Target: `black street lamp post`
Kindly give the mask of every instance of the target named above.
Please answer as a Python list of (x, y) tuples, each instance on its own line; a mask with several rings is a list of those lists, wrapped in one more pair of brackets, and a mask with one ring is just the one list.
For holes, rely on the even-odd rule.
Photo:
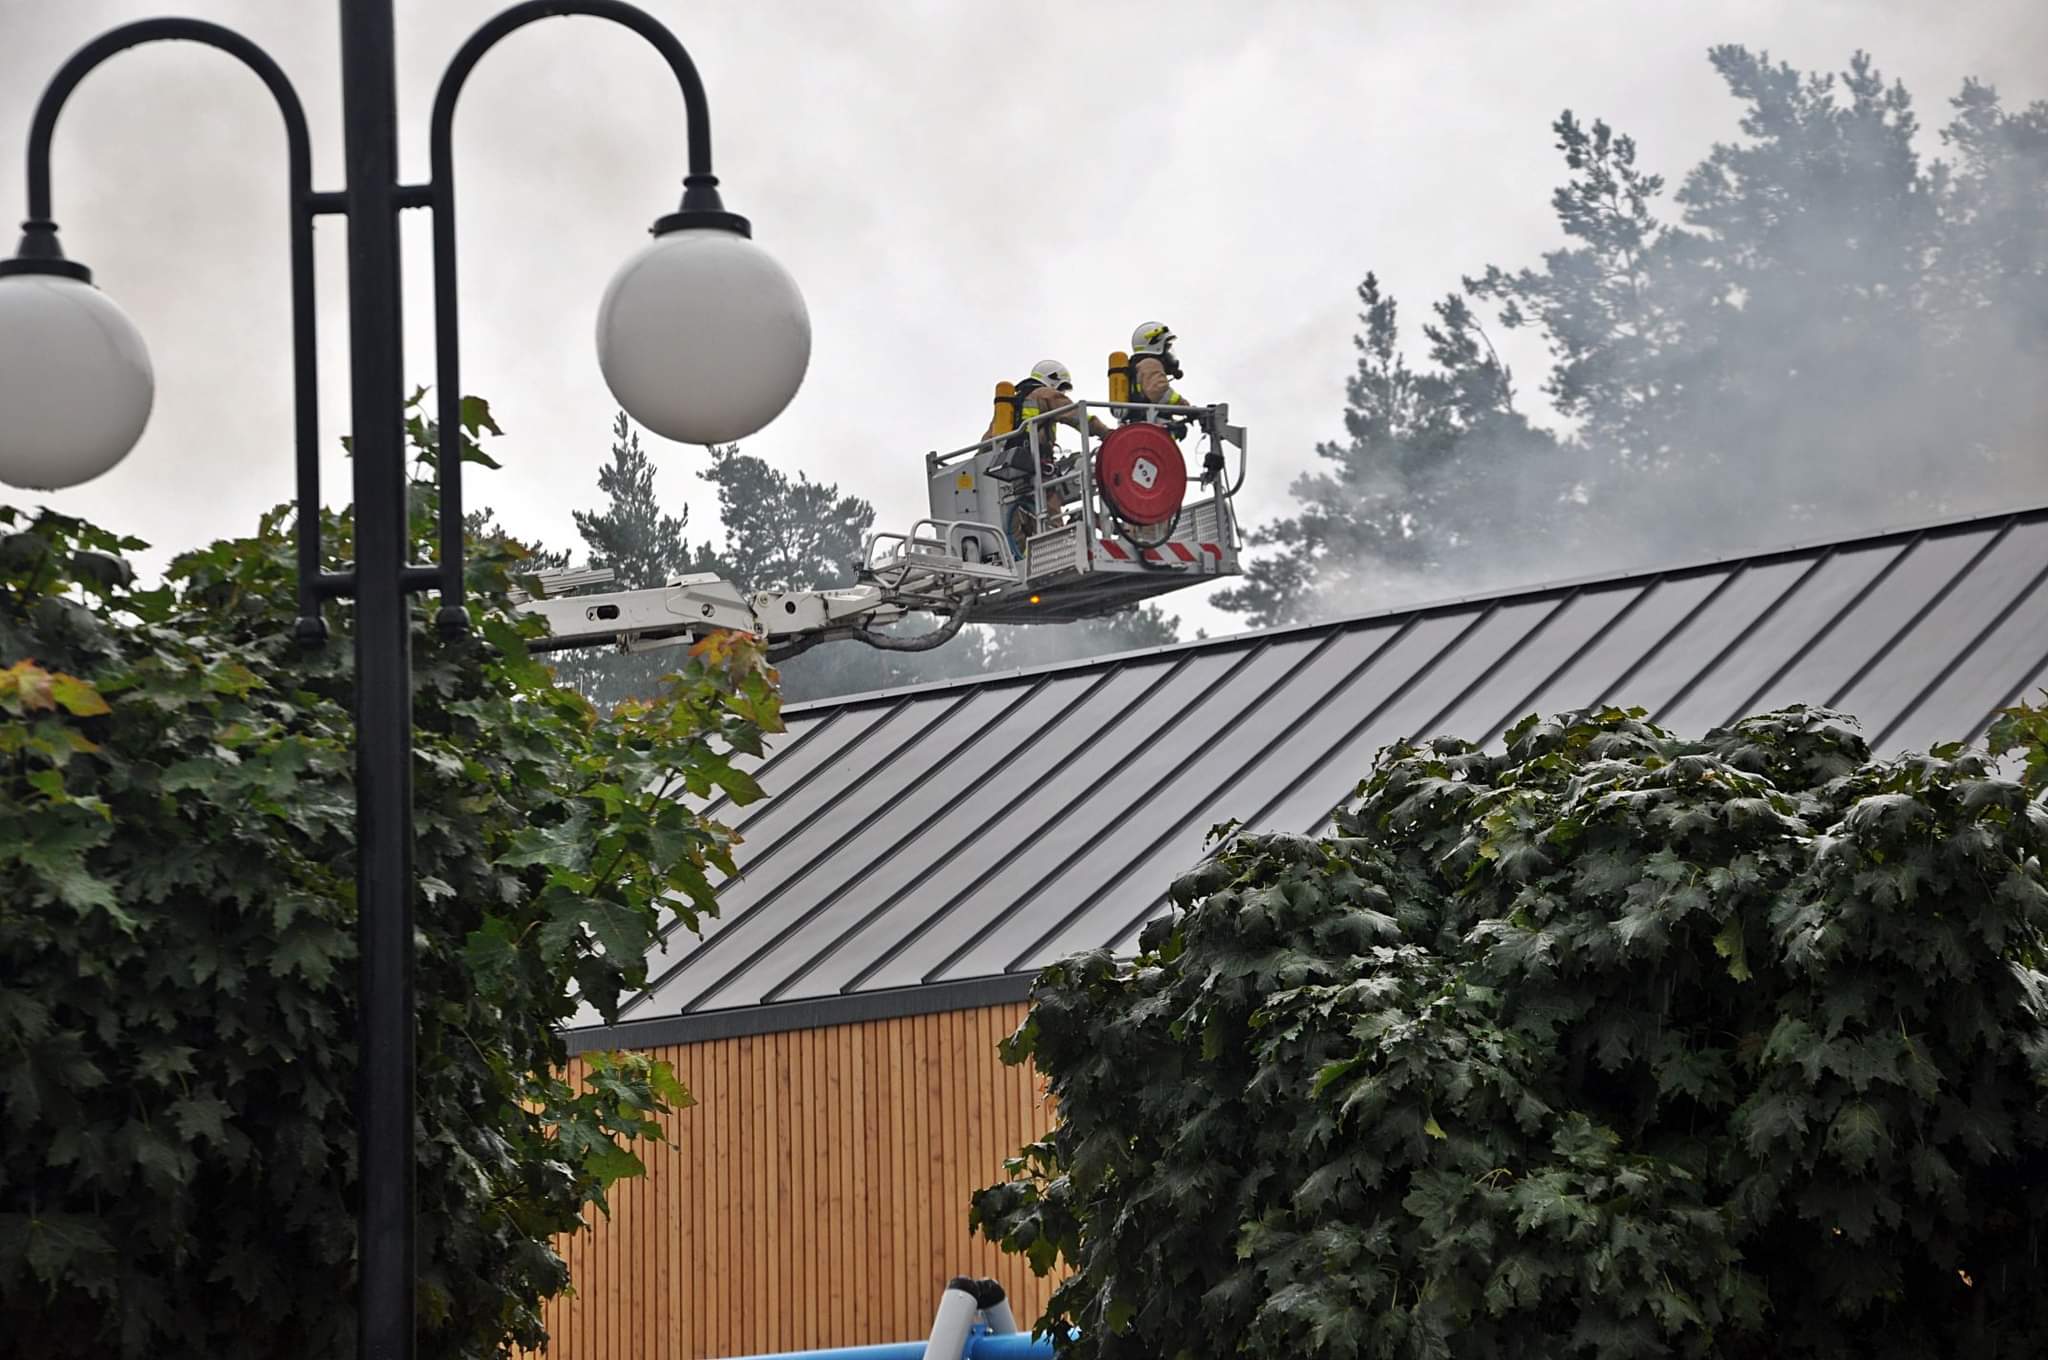
[[(111, 55), (144, 43), (175, 38), (213, 46), (250, 66), (275, 96), (287, 130), (298, 510), (298, 637), (310, 645), (325, 639), (324, 601), (346, 597), (355, 607), (359, 948), (359, 1356), (391, 1360), (414, 1354), (414, 1011), (412, 942), (410, 594), (439, 589), (438, 625), (446, 634), (466, 630), (460, 447), (461, 414), (451, 141), (454, 106), (473, 65), (501, 38), (540, 18), (578, 14), (614, 20), (650, 40), (680, 82), (688, 123), (688, 169), (680, 208), (654, 224), (655, 241), (620, 270), (599, 313), (600, 364), (621, 405), (655, 431), (692, 442), (726, 442), (754, 432), (779, 413), (797, 389), (809, 356), (809, 322), (793, 282), (751, 242), (748, 221), (723, 209), (712, 168), (706, 95), (687, 51), (659, 21), (621, 0), (527, 0), (486, 23), (458, 52), (440, 83), (431, 118), (431, 182), (399, 184), (392, 0), (341, 0), (346, 190), (315, 192), (306, 115), (283, 71), (253, 42), (216, 24), (181, 18), (152, 19), (116, 28), (81, 49), (54, 77), (33, 115), (27, 162), (29, 212), (16, 258), (0, 260), (0, 356), (14, 361), (0, 367), (0, 481), (43, 490), (78, 483), (112, 467), (138, 439), (153, 396), (153, 377), (138, 333), (60, 247), (50, 199), (50, 144), (59, 113), (79, 81)], [(322, 572), (312, 237), (316, 217), (339, 214), (347, 220), (356, 563), (343, 573)], [(439, 562), (410, 563), (403, 440), (403, 369), (398, 213), (410, 207), (433, 212), (439, 408)]]

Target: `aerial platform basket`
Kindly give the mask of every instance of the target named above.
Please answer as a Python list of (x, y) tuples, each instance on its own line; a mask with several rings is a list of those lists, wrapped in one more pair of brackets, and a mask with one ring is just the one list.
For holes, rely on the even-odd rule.
[[(1026, 421), (1021, 428), (926, 460), (932, 514), (906, 534), (875, 534), (869, 538), (863, 574), (903, 601), (940, 609), (967, 593), (975, 621), (997, 623), (1069, 622), (1106, 614), (1169, 592), (1240, 573), (1241, 537), (1232, 504), (1245, 470), (1245, 431), (1229, 424), (1227, 405), (1170, 407), (1131, 403), (1078, 402)], [(1100, 441), (1069, 425), (1065, 436), (1078, 439), (1078, 450), (1061, 452), (1055, 444), (1057, 418), (1074, 411), (1123, 421)], [(1234, 480), (1225, 447), (1236, 446)]]

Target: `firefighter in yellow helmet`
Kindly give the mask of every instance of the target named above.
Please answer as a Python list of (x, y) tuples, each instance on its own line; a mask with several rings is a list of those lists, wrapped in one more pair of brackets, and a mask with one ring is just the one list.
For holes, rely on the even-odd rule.
[[(1175, 336), (1164, 322), (1150, 321), (1137, 326), (1132, 334), (1130, 356), (1131, 400), (1153, 405), (1186, 406), (1189, 402), (1171, 384), (1183, 374), (1171, 347)], [(1137, 419), (1166, 423), (1171, 418), (1164, 412), (1149, 412)]]
[[(1036, 529), (1036, 517), (1028, 511), (1031, 492), (1030, 437), (1025, 431), (1026, 422), (1051, 412), (1066, 412), (1039, 423), (1037, 435), (1041, 476), (1048, 483), (1071, 469), (1063, 467), (1057, 451), (1058, 427), (1064, 423), (1081, 429), (1084, 414), (1069, 395), (1073, 387), (1072, 373), (1063, 362), (1047, 359), (1034, 365), (1029, 376), (1016, 385), (1014, 428), (1018, 429), (1007, 464), (1019, 474), (1016, 482), (1021, 502), (1025, 503), (1024, 534), (1012, 534), (1019, 540)], [(1058, 487), (1045, 489), (1045, 519), (1050, 526), (1063, 522), (1064, 499)], [(1089, 414), (1085, 423), (1091, 437), (1101, 438), (1112, 432), (1103, 422)], [(1000, 432), (993, 422), (982, 438), (994, 438)]]
[[(1134, 329), (1127, 363), (1112, 370), (1111, 399), (1165, 408), (1134, 412), (1118, 407), (1122, 423), (1152, 423), (1165, 428), (1177, 442), (1190, 431), (1194, 411), (1176, 411), (1170, 408), (1192, 408), (1192, 403), (1172, 385), (1182, 377), (1182, 369), (1171, 348), (1175, 337), (1165, 322), (1148, 321)], [(1223, 457), (1212, 435), (1203, 463), (1201, 485), (1220, 485), (1224, 470)], [(1119, 392), (1127, 387), (1127, 398)]]

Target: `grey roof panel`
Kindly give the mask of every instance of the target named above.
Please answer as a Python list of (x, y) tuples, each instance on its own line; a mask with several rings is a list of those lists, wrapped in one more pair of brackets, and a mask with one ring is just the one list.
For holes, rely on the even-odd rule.
[[(1938, 741), (1977, 736), (1971, 725), (1987, 716), (1996, 698), (1977, 705), (1970, 671), (1979, 664), (1965, 654), (1994, 644), (1989, 634), (2005, 634), (2005, 645), (2024, 651), (2030, 644), (2048, 646), (2048, 636), (2010, 626), (2009, 621), (2027, 595), (2041, 593), (2040, 571), (2048, 562), (2048, 519), (2018, 522), (1995, 540), (1914, 635), (1893, 650), (1902, 659), (1897, 667), (1876, 668), (1842, 696), (1841, 707), (1865, 717), (1868, 734), (1891, 749), (1920, 748)], [(1991, 676), (1989, 688), (2019, 678)]]
[[(1679, 698), (1667, 702), (1655, 712), (1655, 721), (1676, 731), (1704, 732), (1753, 711), (1748, 705), (1752, 697), (1765, 690), (1785, 667), (1810, 656), (1834, 624), (1876, 587), (1901, 556), (1900, 544), (1882, 543), (1849, 548), (1826, 555), (1730, 645), (1712, 670)], [(1840, 656), (1844, 649), (1839, 645), (1822, 650), (1822, 657)], [(1720, 618), (1733, 618), (1735, 606), (1732, 600), (1719, 613)]]
[(771, 754), (756, 778), (768, 780), (763, 790), (772, 788), (779, 797), (765, 798), (744, 808), (721, 811), (715, 803), (711, 808), (727, 825), (742, 831), (754, 820), (772, 810), (783, 814), (787, 800), (811, 778), (828, 769), (849, 750), (855, 748), (871, 728), (900, 715), (890, 709), (854, 710), (828, 715), (826, 721), (807, 725), (803, 731), (770, 740)]
[(1874, 745), (1886, 752), (1979, 735), (1995, 710), (2048, 682), (2048, 510), (1972, 520), (1663, 571), (1587, 581), (801, 706), (755, 771), (769, 796), (746, 809), (712, 806), (742, 831), (741, 875), (721, 886), (721, 915), (698, 936), (673, 933), (650, 960), (650, 985), (626, 1011), (636, 1034), (724, 1025), (739, 1012), (911, 1006), (925, 992), (965, 995), (1080, 948), (1128, 948), (1176, 875), (1202, 857), (1211, 825), (1235, 817), (1254, 829), (1319, 830), (1389, 741), (1446, 733), (1493, 741), (1520, 717), (1603, 702), (1644, 705), (1660, 723), (1693, 732), (1788, 702), (1828, 703), (1859, 716)]
[[(1531, 710), (1529, 702), (1592, 649), (1632, 601), (1641, 598), (1641, 588), (1574, 591), (1559, 601), (1556, 607), (1492, 673), (1467, 690), (1432, 726), (1438, 733), (1448, 733), (1479, 741), (1491, 740)], [(1582, 694), (1573, 706), (1587, 704), (1594, 696)]]
[[(800, 871), (806, 861), (805, 837), (812, 823), (845, 801), (848, 791), (917, 742), (929, 722), (968, 696), (956, 693), (916, 713), (897, 709), (847, 715), (855, 720), (820, 731), (811, 739), (823, 743), (812, 750), (812, 760), (783, 772), (784, 778), (764, 773), (766, 797), (727, 820), (742, 830), (743, 840), (735, 855), (741, 873), (719, 883), (720, 915), (702, 919), (697, 935), (673, 928), (656, 949), (661, 962), (649, 961), (650, 986), (623, 1007), (624, 1016), (637, 1019), (645, 1008), (677, 993), (669, 979), (711, 953), (719, 936), (747, 917), (744, 908), (736, 905), (742, 885), (766, 875), (786, 873), (790, 863)], [(797, 846), (785, 860), (780, 854), (786, 843)], [(891, 739), (867, 741), (875, 733), (889, 733)]]
[[(949, 881), (981, 871), (995, 854), (989, 827), (1010, 825), (1047, 800), (1047, 790), (1119, 715), (1143, 701), (1176, 671), (1178, 658), (1142, 671), (1051, 676), (1030, 686), (1031, 693), (966, 754), (979, 773), (979, 788), (957, 797), (951, 785), (912, 792), (942, 795), (899, 806), (903, 827), (874, 841), (854, 883), (836, 886), (831, 878), (811, 883), (816, 901), (812, 912), (778, 912), (776, 922), (800, 928), (760, 942), (762, 971), (779, 964), (779, 976), (761, 988), (762, 1000), (779, 991), (808, 995), (838, 991), (876, 957), (858, 947), (862, 936), (879, 939), (892, 954), (935, 918), (928, 899), (934, 876)], [(698, 984), (694, 978), (687, 985), (692, 994), (679, 1005), (696, 1005)], [(871, 922), (878, 916), (887, 924), (877, 932)], [(914, 702), (937, 703), (935, 695)]]
[(1983, 535), (1947, 534), (1931, 535), (1911, 542), (1853, 605), (1815, 631), (1804, 652), (1782, 665), (1767, 684), (1742, 700), (1719, 720), (1724, 723), (1750, 712), (1767, 711), (1793, 702), (1834, 701), (1861, 677), (1882, 670), (1888, 673), (1913, 673), (1915, 659), (1901, 654), (1895, 644), (1913, 630), (1918, 620), (1941, 600), (1990, 542)]
[(1029, 940), (1017, 938), (1045, 922), (1043, 916), (1022, 908), (1041, 895), (1048, 880), (1072, 865), (1089, 860), (1132, 819), (1142, 820), (1152, 799), (1172, 800), (1171, 782), (1184, 755), (1207, 744), (1228, 722), (1242, 693), (1259, 692), (1279, 682), (1306, 649), (1308, 640), (1297, 637), (1200, 658), (1185, 677), (1186, 686), (1128, 714), (1107, 742), (1091, 779), (1073, 781), (1052, 799), (1051, 815), (1018, 837), (1001, 836), (990, 848), (999, 858), (960, 894), (961, 923), (973, 928), (930, 943), (952, 945), (935, 959), (922, 950), (908, 952), (876, 979), (886, 986), (893, 978), (901, 984), (1008, 972), (1005, 961)]
[(1240, 812), (1243, 791), (1270, 782), (1272, 761), (1284, 768), (1302, 745), (1321, 742), (1315, 727), (1332, 691), (1356, 678), (1377, 647), (1358, 644), (1385, 640), (1363, 630), (1328, 635), (1287, 681), (1256, 701), (1230, 728), (1227, 739), (1212, 743), (1189, 768), (1182, 785), (1196, 792), (1188, 802), (1154, 800), (1158, 814), (1143, 826), (1119, 830), (1127, 842), (1121, 864), (1075, 895), (1073, 908), (1059, 915), (1026, 952), (1032, 960), (1099, 945), (1161, 902), (1173, 878), (1198, 860), (1208, 844), (1211, 829)]
[(2010, 707), (2022, 699), (2039, 707), (2048, 693), (2048, 648), (2044, 648), (2044, 654), (2040, 667), (2030, 679), (2017, 686), (2000, 701), (1998, 708)]
[[(687, 983), (694, 993), (687, 1008), (698, 1009), (747, 972), (758, 954), (807, 921), (812, 911), (800, 910), (793, 916), (778, 909), (781, 900), (795, 892), (807, 903), (826, 901), (857, 879), (888, 838), (937, 801), (971, 797), (988, 773), (981, 761), (960, 759), (975, 731), (1001, 727), (1009, 711), (1027, 691), (1015, 685), (968, 692), (956, 702), (931, 704), (930, 723), (916, 739), (891, 747), (889, 762), (862, 772), (858, 782), (832, 790), (800, 830), (789, 834), (803, 843), (806, 853), (782, 855), (765, 869), (742, 862), (743, 876), (720, 894), (723, 927), (715, 941), (708, 939), (678, 970), (696, 973)], [(886, 780), (892, 797), (875, 799), (863, 792)]]
[[(1971, 638), (1943, 647), (1941, 671), (1899, 715), (1887, 722), (1874, 717), (1866, 720), (1866, 730), (1876, 744), (1888, 749), (1922, 749), (1937, 742), (1978, 738), (1988, 726), (1998, 708), (2007, 705), (2025, 688), (2025, 678), (2039, 672), (2048, 654), (2048, 560), (2013, 591), (1988, 591), (1978, 605), (2000, 607)], [(1984, 611), (1974, 608), (1967, 612), (1972, 622)]]
[[(1229, 742), (1209, 742), (1208, 748), (1242, 748), (1245, 755), (1255, 759), (1270, 749), (1270, 743), (1313, 720), (1329, 690), (1368, 662), (1373, 652), (1394, 630), (1390, 624), (1374, 628), (1325, 633), (1313, 651), (1268, 701), (1231, 725)], [(930, 907), (914, 899), (895, 902), (893, 911), (872, 921), (846, 948), (848, 968), (844, 985), (861, 987), (883, 984), (876, 974), (892, 965), (891, 946), (905, 919), (915, 921), (918, 935), (930, 934), (940, 919), (918, 917)], [(1202, 832), (1228, 814), (1206, 815), (1219, 801), (1232, 795), (1233, 787), (1210, 787), (1193, 776), (1181, 782), (1202, 797), (1153, 797), (1143, 805), (1154, 816), (1125, 830), (1135, 846), (1150, 836), (1174, 836), (1194, 827), (1197, 854)], [(920, 977), (913, 960), (903, 965), (908, 976)], [(1164, 668), (1156, 662), (1143, 668), (1156, 676)], [(972, 923), (956, 928), (959, 936), (971, 933)], [(934, 959), (941, 955), (921, 952), (920, 959)], [(1033, 770), (1026, 773), (1034, 779), (1044, 772)], [(1229, 776), (1231, 786), (1240, 782), (1236, 776)], [(1285, 710), (1300, 707), (1290, 716)]]
[[(851, 809), (859, 818), (852, 831), (808, 861), (803, 878), (782, 880), (772, 891), (802, 891), (808, 909), (793, 913), (769, 911), (774, 897), (757, 892), (739, 908), (752, 918), (727, 936), (728, 947), (742, 934), (747, 938), (706, 976), (695, 979), (691, 1010), (709, 1005), (758, 1004), (772, 991), (811, 971), (816, 956), (878, 902), (885, 867), (893, 863), (899, 873), (931, 854), (960, 854), (972, 847), (976, 821), (985, 820), (1003, 786), (1005, 756), (1035, 739), (1042, 740), (1059, 722), (1073, 680), (997, 689), (1000, 705), (957, 711), (946, 722), (957, 730), (953, 743), (928, 742), (945, 759), (921, 775), (898, 771), (905, 791), (899, 803), (874, 803), (856, 799)], [(965, 812), (951, 848), (936, 847), (919, 833), (952, 811)], [(924, 840), (927, 848), (919, 855), (905, 855), (905, 846)]]
[(1679, 620), (1659, 646), (1609, 690), (1612, 701), (1645, 708), (1656, 720), (1686, 701), (1693, 691), (1707, 683), (1727, 657), (1740, 649), (1748, 633), (1765, 622), (1826, 559), (1819, 557), (1737, 564), (1691, 612)]
[(1138, 904), (1102, 899), (1097, 889), (1122, 879), (1153, 842), (1181, 828), (1240, 760), (1254, 724), (1282, 727), (1284, 697), (1325, 652), (1327, 638), (1295, 637), (1265, 648), (1224, 688), (1188, 712), (1187, 719), (1207, 741), (1162, 739), (1101, 793), (1101, 814), (1080, 803), (1073, 815), (1092, 831), (1082, 851), (1038, 865), (1035, 883), (1000, 917), (925, 976), (924, 981), (1018, 970), (1020, 960), (1036, 957), (1047, 939), (1074, 930), (1099, 945), (1104, 927), (1091, 923), (1097, 912), (1129, 914)]
[[(1141, 748), (1129, 738), (1145, 730), (1145, 718), (1156, 704), (1205, 695), (1258, 649), (1242, 647), (1190, 656), (1170, 680), (1165, 667), (1150, 665), (1132, 668), (1140, 674), (1155, 672), (1145, 692), (1113, 713), (1087, 712), (1089, 736), (1080, 748), (1081, 758), (1041, 779), (999, 824), (988, 829), (971, 853), (960, 855), (911, 888), (904, 902), (910, 914), (928, 919), (930, 928), (916, 929), (859, 980), (862, 987), (915, 986), (1011, 905), (1005, 894), (1030, 884), (1040, 867), (1073, 852), (1086, 840), (1087, 830), (1072, 814), (1079, 803), (1120, 775)], [(1100, 697), (1089, 710), (1110, 707)]]
[(1620, 602), (1613, 615), (1578, 652), (1547, 673), (1531, 676), (1526, 696), (1509, 710), (1502, 723), (1509, 724), (1530, 712), (1556, 712), (1610, 701), (1632, 671), (1646, 662), (1692, 612), (1700, 606), (1725, 579), (1725, 575), (1696, 574), (1626, 583), (1593, 592)]
[(1357, 718), (1346, 727), (1341, 720), (1352, 713), (1337, 712), (1323, 750), (1291, 780), (1284, 771), (1276, 772), (1284, 783), (1271, 800), (1243, 820), (1249, 827), (1312, 831), (1323, 825), (1328, 813), (1346, 798), (1367, 771), (1376, 752), (1427, 719), (1463, 676), (1472, 679), (1488, 657), (1469, 643), (1488, 632), (1497, 607), (1490, 606), (1418, 618), (1416, 626), (1386, 648), (1364, 680), (1378, 680), (1354, 711)]

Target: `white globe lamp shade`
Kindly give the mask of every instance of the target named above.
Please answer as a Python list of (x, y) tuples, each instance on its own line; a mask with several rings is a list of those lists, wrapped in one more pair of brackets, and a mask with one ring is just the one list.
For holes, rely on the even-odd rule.
[(91, 282), (67, 273), (30, 271), (0, 274), (0, 483), (37, 492), (78, 486), (108, 471), (128, 454), (143, 433), (154, 402), (154, 375), (143, 337), (121, 309)]
[(712, 226), (694, 226), (661, 233), (622, 265), (607, 288), (597, 314), (598, 363), (613, 395), (630, 417), (666, 439), (695, 444), (726, 444), (755, 434), (784, 410), (801, 385), (810, 357), (810, 324), (803, 298), (790, 274), (745, 234)]

